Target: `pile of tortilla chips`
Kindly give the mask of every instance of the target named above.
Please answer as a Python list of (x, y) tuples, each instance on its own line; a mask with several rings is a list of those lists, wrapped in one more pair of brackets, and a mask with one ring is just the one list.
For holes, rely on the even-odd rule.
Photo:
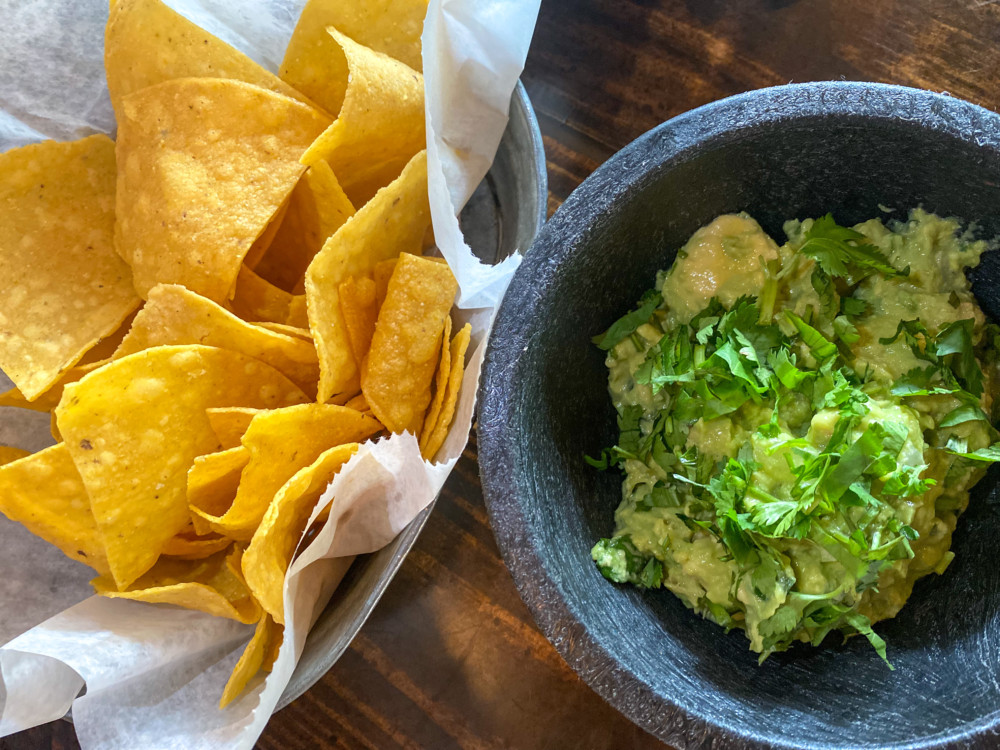
[(423, 256), (431, 242), (419, 37), (427, 0), (309, 0), (277, 77), (155, 0), (113, 0), (105, 41), (106, 76), (118, 123), (117, 142), (99, 134), (70, 143), (45, 142), (0, 154), (0, 367), (17, 387), (0, 395), (0, 405), (51, 411), (54, 445), (35, 454), (0, 445), (0, 511), (99, 573), (92, 585), (103, 596), (182, 606), (258, 625), (224, 692), (222, 706), (232, 700), (261, 668), (270, 669), (282, 641), (284, 577), (319, 497), (362, 442), (386, 433), (413, 432), (426, 460), (434, 460), (454, 417), (471, 328), (451, 333), (456, 280), (442, 259)]

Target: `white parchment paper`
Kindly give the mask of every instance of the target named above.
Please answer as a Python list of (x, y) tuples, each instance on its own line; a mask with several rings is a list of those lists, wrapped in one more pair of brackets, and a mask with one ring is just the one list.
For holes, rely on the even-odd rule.
[[(292, 564), (285, 581), (285, 641), (272, 671), (222, 712), (215, 706), (253, 627), (179, 608), (92, 597), (87, 583), (92, 573), (0, 516), (0, 644), (0, 731), (0, 737), (61, 717), (72, 707), (77, 734), (85, 750), (251, 748), (271, 715), (298, 662), (308, 631), (354, 558), (385, 545), (435, 498), (467, 442), (486, 338), (493, 316), (521, 256), (514, 256), (496, 266), (483, 265), (470, 253), (455, 216), (488, 169), (506, 124), (510, 96), (524, 63), (540, 0), (431, 0), (423, 34), (431, 210), (437, 242), (460, 282), (458, 322), (473, 324), (472, 347), (454, 423), (434, 466), (423, 462), (414, 436), (401, 435), (364, 446), (342, 470), (314, 509), (313, 518), (335, 498), (326, 526)], [(36, 0), (6, 6), (4, 43), (0, 47), (0, 151), (48, 138), (66, 140), (115, 129), (102, 66), (107, 0)], [(171, 6), (273, 71), (278, 65), (305, 0), (167, 0)], [(50, 443), (48, 415), (0, 407), (0, 443), (36, 450)], [(0, 373), (0, 391), (10, 384)]]

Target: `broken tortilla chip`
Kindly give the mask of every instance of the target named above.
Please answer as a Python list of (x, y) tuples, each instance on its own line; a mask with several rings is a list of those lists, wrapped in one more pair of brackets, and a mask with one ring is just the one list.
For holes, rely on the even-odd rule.
[(157, 283), (178, 283), (220, 304), (230, 297), (246, 253), (291, 192), (305, 168), (297, 160), (328, 121), (318, 111), (298, 101), (240, 81), (225, 79), (189, 78), (168, 81), (131, 93), (122, 100), (117, 143), (118, 171), (115, 238), (117, 252), (131, 263), (135, 288), (143, 298)]
[(283, 374), (310, 396), (314, 396), (319, 374), (316, 350), (312, 342), (274, 332), (245, 322), (215, 303), (178, 285), (158, 285), (150, 290), (147, 302), (135, 319), (130, 331), (114, 354), (114, 360), (159, 345), (199, 344), (238, 351), (268, 364)]
[(407, 254), (401, 254), (390, 280), (385, 301), (380, 310), (366, 365), (361, 376), (361, 387), (374, 416), (392, 432), (418, 431), (431, 398), (431, 384), (438, 365), (443, 333), (458, 287), (453, 274), (447, 265)]
[(3, 281), (3, 293), (0, 297), (0, 367), (29, 402), (40, 396), (101, 339), (115, 331), (140, 302), (132, 287), (132, 273), (113, 250), (115, 192), (115, 144), (105, 135), (99, 135), (61, 144), (50, 140), (0, 153), (0, 277)]
[(355, 454), (360, 445), (355, 443), (336, 446), (325, 451), (311, 464), (295, 473), (279, 490), (270, 504), (245, 553), (242, 562), (244, 577), (255, 598), (277, 623), (284, 624), (283, 594), (285, 574), (301, 538), (314, 506), (343, 465)]
[[(284, 324), (291, 319), (290, 309), (296, 297), (262, 278), (253, 271), (244, 265), (239, 270), (234, 295), (230, 305), (234, 313), (244, 320), (251, 322), (274, 322)], [(303, 311), (305, 306), (302, 299)]]
[(0, 512), (11, 520), (22, 524), (31, 532), (57, 547), (68, 557), (89, 566), (101, 574), (109, 573), (108, 562), (83, 482), (64, 443), (59, 443), (36, 453), (0, 466)]
[(154, 564), (165, 543), (183, 529), (190, 520), (187, 499), (187, 473), (197, 456), (213, 451), (218, 444), (205, 412), (208, 407), (241, 406), (268, 408), (308, 401), (306, 394), (267, 364), (233, 351), (203, 346), (165, 346), (149, 349), (112, 362), (67, 386), (56, 412), (58, 428), (82, 478), (107, 553), (110, 569), (120, 589), (127, 587)]
[(318, 398), (320, 402), (326, 402), (336, 394), (346, 392), (359, 375), (339, 306), (339, 284), (351, 276), (371, 276), (377, 262), (397, 257), (401, 252), (419, 252), (424, 231), (430, 220), (427, 192), (427, 170), (426, 153), (422, 152), (411, 160), (398, 179), (382, 190), (364, 206), (328, 240), (309, 266), (306, 275), (306, 296), (309, 323), (319, 355), (321, 377)]

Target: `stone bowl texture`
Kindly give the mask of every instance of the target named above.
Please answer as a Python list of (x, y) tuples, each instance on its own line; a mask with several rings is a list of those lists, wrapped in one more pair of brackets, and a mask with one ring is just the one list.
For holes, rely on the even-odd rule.
[[(876, 216), (901, 219), (914, 206), (975, 223), (982, 237), (1000, 237), (1000, 116), (972, 104), (930, 92), (878, 84), (827, 82), (762, 89), (703, 106), (656, 127), (611, 158), (575, 191), (540, 233), (511, 284), (491, 337), (480, 393), (479, 454), (485, 496), (500, 550), (540, 628), (586, 682), (621, 712), (657, 737), (680, 748), (997, 748), (1000, 744), (1000, 508), (995, 489), (999, 473), (992, 472), (977, 486), (953, 540), (956, 558), (945, 574), (921, 580), (900, 616), (876, 627), (889, 644), (892, 673), (865, 640), (829, 638), (822, 648), (796, 647), (759, 665), (742, 632), (729, 633), (690, 612), (668, 590), (641, 591), (605, 581), (589, 558), (590, 546), (613, 531), (613, 512), (620, 499), (620, 473), (595, 471), (582, 459), (617, 441), (616, 419), (607, 393), (604, 357), (589, 339), (631, 308), (692, 232), (721, 213), (747, 210), (780, 244), (783, 220), (832, 214), (845, 225)], [(990, 253), (971, 275), (981, 307), (1000, 321), (1000, 256)]]

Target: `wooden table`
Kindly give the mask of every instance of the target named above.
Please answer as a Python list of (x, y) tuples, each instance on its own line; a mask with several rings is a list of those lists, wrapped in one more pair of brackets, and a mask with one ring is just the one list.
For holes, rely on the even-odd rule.
[[(548, 158), (551, 211), (608, 156), (648, 129), (685, 110), (745, 90), (791, 82), (828, 79), (876, 80), (944, 91), (994, 109), (1000, 107), (1000, 4), (991, 0), (544, 0), (524, 79), (544, 133)], [(651, 748), (664, 746), (620, 716), (576, 677), (534, 625), (517, 593), (496, 548), (483, 503), (473, 440), (446, 487), (430, 522), (374, 614), (346, 654), (316, 686), (272, 719), (258, 747), (291, 749), (366, 748), (372, 750), (474, 748), (558, 749)], [(70, 725), (58, 722), (0, 741), (0, 750), (78, 747)]]

